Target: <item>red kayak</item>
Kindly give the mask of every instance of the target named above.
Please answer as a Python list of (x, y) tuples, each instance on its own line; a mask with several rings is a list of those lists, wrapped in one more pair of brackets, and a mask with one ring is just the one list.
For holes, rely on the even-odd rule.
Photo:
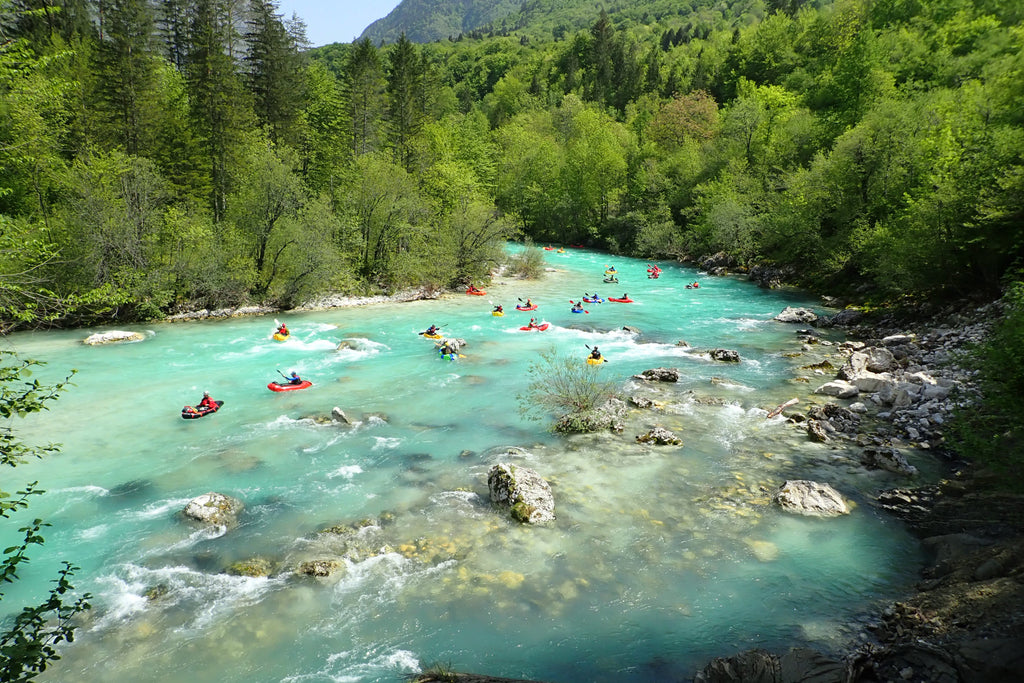
[(634, 301), (629, 298), (618, 298), (608, 297), (608, 301), (616, 302), (621, 303), (633, 303)]
[(530, 311), (538, 309), (537, 303), (530, 306), (516, 305), (516, 309), (522, 311)]
[(182, 419), (197, 419), (215, 412), (223, 405), (224, 401), (217, 399), (215, 407), (208, 407), (196, 408), (192, 406), (187, 406), (183, 407), (181, 415)]
[(481, 296), (486, 295), (486, 291), (482, 290), (474, 289), (467, 289), (466, 292), (467, 295), (474, 295)]
[(525, 331), (535, 330), (540, 331), (544, 331), (549, 327), (549, 323), (541, 323), (543, 324), (532, 326), (526, 326), (520, 327), (520, 330)]
[(300, 384), (284, 383), (274, 381), (266, 385), (271, 391), (280, 392), (300, 390), (312, 386), (312, 381), (304, 380)]

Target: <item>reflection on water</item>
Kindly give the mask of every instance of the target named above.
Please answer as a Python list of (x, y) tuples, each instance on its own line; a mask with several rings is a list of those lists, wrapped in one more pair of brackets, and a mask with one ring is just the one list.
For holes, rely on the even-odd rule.
[[(783, 306), (808, 302), (731, 279), (703, 280), (700, 290), (684, 290), (697, 273), (668, 263), (654, 286), (643, 262), (616, 258), (616, 267), (635, 304), (590, 304), (586, 315), (571, 315), (568, 302), (599, 286), (607, 256), (574, 249), (551, 259), (561, 270), (536, 283), (499, 279), (484, 296), (287, 315), (291, 341), (272, 343), (270, 318), (149, 326), (155, 333), (136, 345), (85, 348), (78, 342), (91, 331), (14, 335), (9, 342), (23, 354), (50, 362), (43, 375), (79, 368), (75, 386), (50, 412), (23, 424), (28, 439), (64, 441), (63, 455), (19, 467), (17, 475), (51, 490), (29, 510), (53, 523), (45, 547), (33, 555), (33, 575), (9, 589), (5, 607), (39, 598), (62, 558), (83, 566), (75, 584), (95, 594), (95, 605), (63, 659), (39, 680), (110, 681), (389, 681), (437, 662), (496, 675), (560, 681), (641, 681), (687, 677), (708, 656), (799, 641), (827, 649), (848, 637), (859, 615), (910, 581), (918, 569), (917, 547), (895, 522), (876, 516), (864, 496), (895, 479), (861, 470), (854, 452), (810, 442), (781, 418), (765, 420), (765, 410), (799, 394), (804, 405), (815, 378), (798, 367), (819, 361), (828, 348), (802, 354), (793, 327), (770, 321)], [(630, 411), (623, 433), (555, 437), (516, 412), (531, 361), (552, 345), (581, 359), (597, 343), (609, 361), (599, 371), (621, 383), (625, 394), (652, 399), (655, 408)], [(546, 528), (519, 527), (491, 509), (485, 488), (488, 468), (503, 460), (534, 468), (552, 484), (558, 520)], [(833, 521), (785, 516), (770, 505), (770, 493), (786, 478), (813, 478), (835, 484), (853, 503), (853, 514)], [(190, 527), (177, 514), (190, 498), (213, 489), (240, 498), (246, 506), (235, 529)], [(431, 323), (468, 342), (465, 358), (444, 362), (418, 333)], [(181, 405), (196, 402), (204, 389), (226, 404), (216, 415), (190, 422), (176, 417)], [(658, 424), (684, 439), (682, 448), (638, 445), (633, 438)], [(291, 369), (314, 382), (310, 389), (276, 395), (265, 384)], [(678, 384), (647, 384), (631, 376), (659, 365), (681, 369)], [(724, 347), (739, 351), (740, 364), (714, 363), (700, 351)], [(518, 331), (532, 314), (553, 325), (542, 334)], [(299, 575), (304, 562), (331, 566), (329, 577)], [(231, 574), (237, 565), (269, 567), (270, 577)], [(535, 313), (515, 313), (512, 304), (527, 296), (541, 305)], [(329, 419), (337, 405), (352, 424)], [(496, 302), (509, 312), (501, 319), (489, 315)]]

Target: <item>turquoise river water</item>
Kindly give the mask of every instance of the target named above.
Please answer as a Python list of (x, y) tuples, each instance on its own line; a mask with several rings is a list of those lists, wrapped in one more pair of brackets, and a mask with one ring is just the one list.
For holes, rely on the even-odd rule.
[[(782, 418), (765, 419), (767, 409), (798, 395), (803, 409), (818, 378), (799, 368), (822, 357), (802, 350), (794, 327), (770, 320), (787, 305), (818, 305), (802, 294), (762, 290), (739, 278), (702, 278), (694, 269), (664, 262), (660, 279), (647, 279), (645, 262), (574, 249), (545, 255), (552, 272), (533, 282), (498, 277), (485, 296), (447, 295), (437, 300), (278, 315), (293, 331), (289, 342), (272, 342), (273, 316), (128, 327), (147, 334), (141, 343), (88, 347), (80, 342), (96, 329), (10, 335), (1, 343), (48, 365), (36, 375), (51, 381), (77, 367), (73, 385), (49, 411), (14, 424), (27, 442), (61, 442), (62, 452), (3, 473), (2, 489), (12, 491), (35, 479), (48, 491), (0, 529), (0, 543), (13, 545), (25, 520), (40, 516), (52, 525), (19, 582), (6, 587), (2, 610), (40, 600), (64, 558), (80, 565), (75, 587), (95, 596), (76, 638), (39, 681), (253, 682), (394, 681), (435, 664), (492, 675), (562, 682), (688, 680), (707, 658), (753, 647), (837, 647), (857, 632), (864, 615), (911, 584), (920, 566), (919, 546), (898, 523), (875, 512), (867, 495), (897, 480), (857, 465), (855, 452), (813, 442)], [(610, 361), (595, 370), (630, 394), (654, 398), (660, 408), (630, 411), (624, 432), (558, 437), (517, 410), (530, 367), (547, 348), (582, 360), (595, 343)], [(553, 485), (557, 520), (546, 527), (522, 527), (490, 507), (486, 471), (501, 460), (533, 468)], [(828, 520), (788, 516), (770, 505), (767, 492), (789, 477), (829, 481), (853, 503), (852, 515)], [(235, 529), (200, 529), (178, 514), (188, 500), (211, 490), (238, 497), (246, 506)], [(445, 362), (418, 332), (433, 322), (468, 342), (465, 358)], [(636, 304), (589, 304), (586, 314), (571, 314), (568, 300), (596, 290), (603, 296), (631, 295)], [(198, 401), (204, 389), (226, 405), (202, 420), (181, 420), (180, 408)], [(265, 385), (292, 368), (315, 383), (305, 391), (273, 394)], [(659, 424), (683, 438), (684, 447), (649, 447), (634, 437)], [(630, 376), (660, 365), (680, 368), (680, 383), (647, 386)], [(257, 556), (273, 563), (270, 579), (231, 575), (226, 567)], [(329, 579), (299, 577), (295, 566), (319, 558), (342, 563)], [(732, 348), (743, 357), (739, 365), (712, 362), (700, 350)], [(545, 333), (518, 331), (532, 315), (553, 325)], [(324, 420), (335, 405), (347, 411), (352, 427)], [(531, 297), (541, 307), (531, 315), (513, 310), (518, 298)], [(600, 281), (609, 262), (620, 271), (615, 291)], [(338, 524), (357, 528), (346, 535), (321, 531)], [(504, 304), (506, 316), (491, 317), (491, 302)], [(639, 337), (621, 331), (624, 324), (641, 329)]]

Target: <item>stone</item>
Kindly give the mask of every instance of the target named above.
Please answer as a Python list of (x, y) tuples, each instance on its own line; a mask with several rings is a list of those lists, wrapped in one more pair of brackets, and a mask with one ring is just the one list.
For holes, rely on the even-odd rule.
[(783, 311), (774, 318), (775, 321), (787, 323), (814, 323), (817, 319), (817, 315), (808, 309), (800, 307), (786, 307)]
[(806, 421), (806, 430), (811, 439), (820, 443), (825, 443), (830, 441), (830, 437), (828, 435), (822, 422), (814, 419), (811, 419)]
[(647, 443), (655, 445), (682, 445), (683, 441), (670, 431), (659, 426), (656, 426), (644, 434), (636, 436), (636, 441), (640, 443)]
[(301, 562), (297, 567), (296, 572), (302, 575), (318, 578), (325, 578), (330, 576), (345, 565), (341, 562), (336, 560), (323, 559)]
[(871, 347), (865, 350), (867, 357), (867, 371), (878, 373), (886, 372), (892, 369), (895, 364), (895, 359), (893, 354), (888, 348)]
[(813, 393), (826, 395), (844, 399), (858, 395), (859, 391), (858, 387), (844, 380), (833, 380), (822, 385), (815, 389)]
[(332, 418), (336, 421), (351, 425), (351, 421), (340, 407), (335, 406), (332, 410), (331, 413)]
[(740, 357), (737, 351), (724, 349), (714, 349), (709, 352), (710, 357), (714, 360), (724, 362), (740, 362)]
[(640, 329), (630, 326), (626, 325), (621, 328), (622, 330), (627, 332), (631, 334), (638, 335), (642, 334)]
[(897, 448), (890, 446), (884, 446), (875, 448), (867, 448), (863, 450), (862, 460), (869, 467), (876, 468), (907, 476), (917, 475), (917, 468), (909, 464), (906, 459)]
[(554, 521), (554, 501), (549, 484), (536, 472), (531, 469), (506, 463), (498, 463), (491, 468), (488, 475), (488, 487), (491, 501), (500, 507), (507, 508), (512, 518), (522, 523), (536, 524)]
[(145, 335), (137, 332), (117, 331), (111, 331), (109, 332), (92, 334), (82, 342), (87, 345), (98, 345), (116, 343), (137, 342), (145, 339)]
[(214, 525), (232, 527), (237, 524), (237, 517), (244, 507), (243, 503), (239, 500), (216, 492), (210, 492), (196, 497), (189, 502), (182, 511), (183, 515), (190, 519), (204, 523)]
[(845, 501), (839, 493), (830, 485), (806, 480), (787, 480), (773, 496), (773, 501), (785, 511), (810, 516), (817, 516), (828, 517), (849, 514), (849, 509)]
[(647, 369), (639, 374), (632, 377), (638, 379), (650, 381), (671, 382), (678, 382), (680, 375), (679, 370), (675, 368), (661, 368)]

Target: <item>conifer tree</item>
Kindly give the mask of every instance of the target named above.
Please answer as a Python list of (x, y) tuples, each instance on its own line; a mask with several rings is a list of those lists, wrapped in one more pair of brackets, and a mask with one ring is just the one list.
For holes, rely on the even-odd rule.
[(424, 118), (422, 90), (423, 73), (422, 66), (415, 46), (403, 33), (389, 54), (386, 72), (387, 86), (387, 105), (388, 141), (396, 158), (407, 169), (411, 167), (412, 153), (412, 139), (422, 127)]
[(154, 23), (151, 6), (146, 0), (109, 0), (106, 6), (104, 34), (95, 51), (95, 65), (97, 76), (98, 104), (109, 127), (108, 136), (129, 154), (138, 154), (143, 134), (145, 102), (153, 87), (155, 68), (152, 51), (152, 37), (154, 33)]
[(346, 74), (346, 85), (347, 103), (352, 122), (352, 150), (357, 156), (377, 150), (379, 136), (378, 123), (384, 110), (384, 90), (385, 84), (383, 67), (378, 49), (365, 37), (353, 44), (347, 63)]
[(250, 0), (250, 14), (247, 24), (248, 30), (245, 36), (248, 51), (245, 58), (247, 82), (253, 97), (255, 114), (271, 140), (276, 143), (297, 144), (298, 138), (297, 125), (305, 98), (305, 76), (302, 57), (294, 39), (285, 26), (277, 12), (277, 3), (273, 0)]
[(229, 169), (230, 156), (239, 141), (243, 127), (251, 116), (234, 63), (230, 55), (235, 37), (229, 6), (220, 0), (197, 0), (190, 30), (187, 69), (191, 114), (195, 130), (205, 154), (204, 166), (209, 178), (210, 205), (216, 222), (225, 217), (227, 196), (230, 188)]

